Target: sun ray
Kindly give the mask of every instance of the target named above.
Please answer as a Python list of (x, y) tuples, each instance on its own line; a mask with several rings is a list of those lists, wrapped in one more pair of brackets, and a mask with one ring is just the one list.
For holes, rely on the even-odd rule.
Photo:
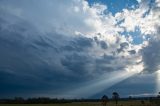
[(160, 92), (160, 70), (156, 72), (157, 74), (156, 73), (157, 77), (157, 86), (156, 84), (157, 88), (156, 86), (156, 92)]
[(143, 64), (139, 64), (139, 65), (128, 66), (125, 70), (121, 71), (116, 71), (109, 73), (107, 73), (99, 77), (100, 78), (89, 82), (87, 82), (84, 84), (76, 87), (76, 89), (73, 89), (68, 92), (67, 91), (67, 95), (70, 95), (72, 97), (87, 97), (87, 96), (89, 97), (98, 93), (113, 86), (114, 85), (115, 85), (128, 78), (131, 77), (136, 74), (140, 73), (143, 69)]

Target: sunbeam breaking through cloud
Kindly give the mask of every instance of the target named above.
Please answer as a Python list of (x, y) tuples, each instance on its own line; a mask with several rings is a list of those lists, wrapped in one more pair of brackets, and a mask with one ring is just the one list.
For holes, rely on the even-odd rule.
[[(143, 65), (141, 64), (133, 66), (130, 67), (130, 66), (123, 71), (124, 70), (116, 72), (112, 72), (104, 74), (95, 80), (88, 82), (84, 82), (86, 83), (79, 85), (81, 86), (78, 86), (74, 89), (69, 90), (71, 91), (67, 91), (68, 98), (69, 97), (74, 98), (78, 97), (79, 98), (83, 97), (83, 98), (92, 96), (100, 92), (101, 92), (106, 89), (111, 87), (116, 84), (121, 82), (122, 81), (127, 79), (128, 78), (140, 73), (143, 69)], [(65, 95), (61, 96), (64, 97), (64, 96)], [(137, 67), (139, 68), (134, 68)]]
[(156, 82), (157, 80), (156, 84), (157, 83), (156, 87), (157, 85), (156, 90), (156, 92), (160, 92), (160, 70), (158, 71), (157, 72), (157, 79)]

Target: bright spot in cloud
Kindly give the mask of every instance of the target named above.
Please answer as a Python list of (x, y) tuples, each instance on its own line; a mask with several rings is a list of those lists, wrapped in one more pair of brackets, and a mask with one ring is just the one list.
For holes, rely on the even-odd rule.
[(159, 92), (160, 92), (160, 70), (156, 72), (157, 74), (157, 86), (156, 91)]

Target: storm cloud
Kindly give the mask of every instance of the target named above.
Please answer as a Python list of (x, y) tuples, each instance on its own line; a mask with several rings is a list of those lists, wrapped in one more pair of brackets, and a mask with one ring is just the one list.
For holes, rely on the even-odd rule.
[[(100, 4), (89, 5), (87, 1), (83, 0), (76, 1), (74, 0), (69, 1), (49, 0), (44, 1), (42, 0), (37, 1), (33, 0), (28, 1), (24, 0), (16, 0), (12, 1), (6, 0), (1, 0), (0, 3), (0, 85), (1, 83), (0, 92), (2, 97), (15, 96), (43, 96), (47, 96), (51, 93), (53, 97), (61, 95), (67, 95), (66, 91), (72, 91), (72, 88), (81, 85), (82, 87), (86, 85), (96, 87), (96, 81), (102, 83), (100, 80), (105, 80), (102, 82), (107, 85), (108, 89), (113, 84), (109, 85), (112, 81), (107, 79), (104, 75), (109, 76), (113, 73), (129, 72), (136, 74), (142, 71), (142, 70), (155, 71), (159, 69), (160, 48), (159, 44), (159, 40), (147, 41), (148, 45), (143, 44), (135, 45), (130, 38), (121, 34), (125, 31), (129, 30), (133, 30), (136, 26), (130, 26), (130, 24), (126, 22), (128, 18), (130, 11), (134, 12), (134, 10), (123, 10), (121, 13), (116, 13), (114, 17), (111, 13), (106, 13), (103, 11), (107, 11), (107, 6)], [(113, 76), (114, 84), (116, 84), (133, 75), (131, 74), (125, 74), (117, 78)], [(100, 92), (106, 88), (99, 83), (99, 89), (96, 93)], [(122, 24), (118, 24), (122, 17), (126, 20)], [(137, 14), (141, 8), (141, 6), (137, 9), (135, 9), (135, 14)], [(93, 92), (89, 92), (84, 96), (92, 96)], [(139, 26), (142, 33), (144, 26)], [(158, 11), (154, 7), (154, 11)], [(150, 31), (154, 33), (154, 30)], [(78, 91), (79, 93), (84, 91)], [(77, 97), (81, 97), (78, 94)], [(70, 96), (72, 96), (71, 92)]]

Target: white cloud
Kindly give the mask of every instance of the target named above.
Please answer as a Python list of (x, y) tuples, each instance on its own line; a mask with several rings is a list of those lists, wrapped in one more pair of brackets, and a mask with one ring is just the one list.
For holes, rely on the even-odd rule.
[(139, 3), (143, 0), (137, 0), (138, 4)]
[(119, 13), (115, 13), (117, 14), (115, 16), (117, 20), (123, 20), (124, 18), (124, 22), (121, 23), (120, 26), (126, 29), (127, 32), (131, 32), (130, 31), (134, 32), (136, 27), (140, 27), (139, 28), (141, 32), (141, 34), (147, 35), (150, 34), (148, 35), (152, 35), (156, 33), (157, 33), (157, 26), (159, 26), (160, 24), (159, 19), (160, 13), (159, 11), (160, 7), (158, 6), (159, 2), (160, 1), (156, 1), (155, 3), (156, 7), (154, 6), (152, 2), (146, 1), (144, 1), (139, 4), (139, 8), (131, 10), (124, 9), (123, 12)]

